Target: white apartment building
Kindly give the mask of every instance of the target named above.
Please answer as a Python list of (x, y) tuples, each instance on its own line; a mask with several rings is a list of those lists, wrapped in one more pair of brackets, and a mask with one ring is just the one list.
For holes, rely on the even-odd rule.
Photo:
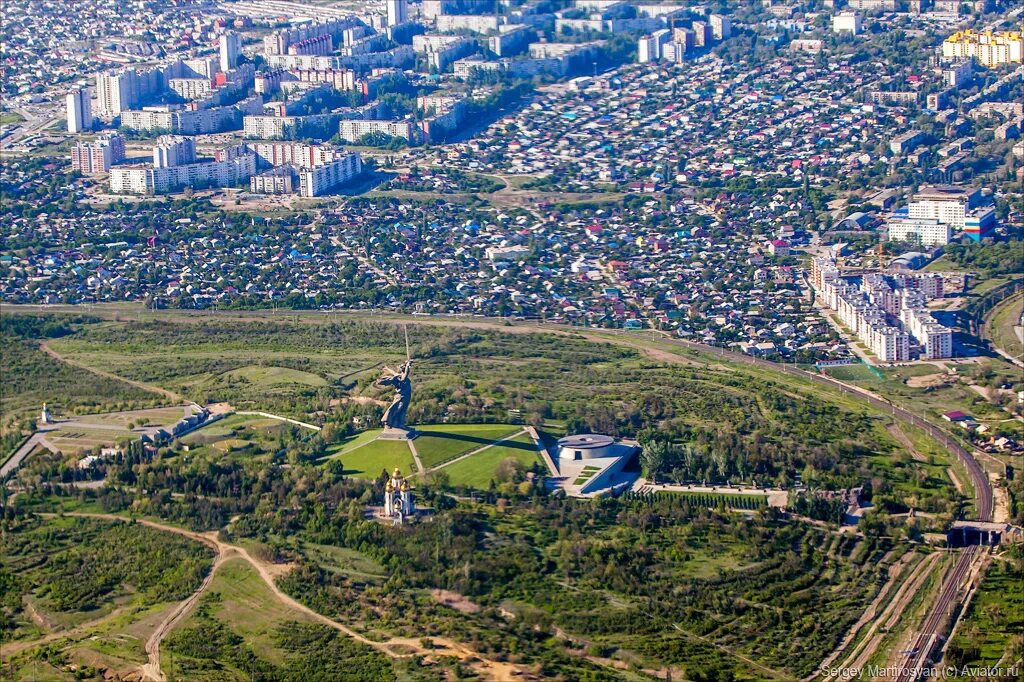
[(141, 110), (126, 110), (121, 113), (121, 127), (142, 131), (169, 131), (175, 133), (192, 135), (214, 133), (238, 128), (239, 120), (243, 114), (262, 111), (263, 106), (261, 97), (256, 96), (229, 106), (195, 109), (172, 108), (168, 106), (148, 107)]
[(470, 54), (476, 50), (476, 42), (472, 40), (459, 36), (432, 34), (422, 34), (413, 37), (413, 49), (415, 53), (425, 55), (428, 68), (433, 68), (439, 71), (444, 71), (448, 65), (457, 60)]
[(387, 0), (386, 6), (387, 22), (387, 26), (391, 27), (403, 24), (408, 21), (408, 4), (407, 0)]
[(241, 51), (241, 36), (233, 32), (229, 31), (219, 35), (219, 67), (222, 72), (226, 72), (234, 68), (238, 63), (239, 55)]
[(886, 226), (887, 230), (887, 240), (891, 242), (913, 242), (925, 247), (939, 246), (947, 244), (951, 241), (953, 232), (951, 226), (947, 223), (936, 219), (916, 218), (897, 218), (889, 221)]
[(655, 32), (648, 36), (641, 37), (638, 42), (638, 62), (643, 63), (657, 61), (661, 58), (664, 45), (672, 40), (672, 32), (666, 28)]
[(438, 31), (451, 32), (463, 30), (481, 34), (489, 34), (497, 31), (505, 19), (492, 15), (441, 15), (436, 18), (436, 27)]
[(261, 166), (272, 166), (293, 165), (299, 168), (312, 168), (333, 161), (338, 152), (335, 148), (324, 145), (316, 145), (283, 141), (261, 141), (248, 143), (247, 148), (257, 155), (257, 163)]
[(832, 17), (832, 33), (848, 33), (856, 36), (862, 32), (862, 20), (859, 14), (847, 11), (836, 14)]
[(716, 14), (711, 14), (709, 18), (713, 39), (717, 41), (721, 41), (727, 39), (731, 36), (732, 27), (730, 18), (723, 15)]
[(93, 119), (90, 94), (87, 88), (78, 88), (71, 91), (66, 97), (66, 109), (67, 129), (68, 133), (80, 133), (92, 129)]
[(361, 156), (356, 153), (349, 153), (341, 156), (332, 161), (310, 169), (299, 171), (299, 194), (304, 197), (312, 197), (324, 194), (358, 176), (362, 171)]
[(173, 78), (168, 81), (168, 88), (173, 91), (186, 100), (202, 100), (211, 96), (214, 91), (214, 83), (208, 78)]
[(236, 186), (256, 173), (256, 156), (250, 153), (237, 156), (231, 160), (188, 164), (159, 168), (135, 166), (129, 167), (116, 167), (111, 169), (110, 180), (111, 192), (115, 194), (141, 194), (146, 195), (172, 193), (189, 187), (196, 188)]
[(194, 163), (196, 159), (196, 151), (194, 139), (190, 137), (170, 136), (161, 136), (153, 150), (153, 168), (165, 168)]
[(1009, 63), (1018, 63), (1024, 60), (1024, 32), (1020, 31), (996, 32), (977, 32), (969, 29), (953, 34), (942, 43), (942, 55), (947, 58), (973, 58), (986, 67), (991, 67)]
[(350, 143), (355, 142), (364, 135), (381, 133), (393, 137), (400, 137), (410, 141), (416, 141), (416, 130), (412, 121), (400, 121), (373, 119), (363, 120), (355, 120), (342, 120), (339, 125), (339, 134), (341, 138)]
[(261, 173), (250, 178), (250, 191), (259, 194), (290, 194), (294, 192), (298, 174), (298, 170), (294, 166), (282, 165)]
[(952, 357), (952, 330), (937, 322), (928, 310), (919, 307), (903, 308), (900, 314), (900, 318), (922, 349), (922, 357), (926, 359), (940, 359)]
[(935, 220), (949, 225), (956, 230), (964, 229), (965, 219), (971, 209), (981, 203), (981, 191), (977, 189), (968, 189), (952, 186), (939, 185), (922, 188), (908, 205), (908, 216), (916, 219)]
[[(926, 309), (927, 300), (943, 296), (942, 278), (938, 275), (921, 273), (909, 274), (896, 274), (890, 277), (879, 274), (868, 274), (863, 276), (859, 287), (844, 279), (833, 261), (827, 258), (814, 258), (811, 265), (811, 283), (824, 304), (836, 311), (838, 318), (883, 362), (902, 362), (910, 359), (910, 341), (912, 336), (922, 348), (922, 356), (931, 359), (952, 356), (952, 331), (936, 321)], [(889, 322), (894, 318), (898, 319), (903, 328)]]

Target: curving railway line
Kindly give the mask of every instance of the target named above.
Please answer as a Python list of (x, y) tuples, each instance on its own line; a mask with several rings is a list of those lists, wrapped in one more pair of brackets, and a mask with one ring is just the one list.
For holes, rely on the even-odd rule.
[(952, 438), (942, 429), (928, 421), (894, 404), (889, 400), (868, 391), (822, 375), (786, 365), (715, 347), (679, 339), (665, 339), (668, 343), (713, 353), (735, 361), (761, 366), (803, 377), (815, 382), (826, 385), (852, 395), (856, 395), (874, 406), (887, 411), (895, 418), (923, 430), (954, 454), (970, 475), (975, 490), (977, 521), (990, 521), (993, 509), (993, 494), (991, 484), (983, 468), (973, 455)]

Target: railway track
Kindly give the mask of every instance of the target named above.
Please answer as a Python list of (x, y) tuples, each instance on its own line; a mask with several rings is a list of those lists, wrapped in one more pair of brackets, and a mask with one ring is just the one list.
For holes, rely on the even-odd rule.
[(941, 632), (950, 608), (957, 596), (961, 586), (970, 569), (978, 550), (977, 546), (970, 546), (963, 551), (942, 586), (938, 597), (911, 646), (896, 664), (897, 673), (894, 678), (895, 682), (912, 682), (925, 674), (925, 666), (929, 663), (931, 653), (942, 636)]

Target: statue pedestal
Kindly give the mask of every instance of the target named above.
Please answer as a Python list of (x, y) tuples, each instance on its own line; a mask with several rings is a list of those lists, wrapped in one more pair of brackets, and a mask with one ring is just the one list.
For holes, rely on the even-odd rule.
[(419, 434), (415, 429), (407, 428), (386, 427), (378, 437), (378, 439), (391, 440), (414, 440)]

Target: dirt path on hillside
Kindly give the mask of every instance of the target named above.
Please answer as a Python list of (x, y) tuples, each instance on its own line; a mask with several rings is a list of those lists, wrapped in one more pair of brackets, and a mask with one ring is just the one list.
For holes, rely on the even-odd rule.
[(190, 613), (202, 594), (208, 589), (218, 569), (224, 562), (226, 555), (220, 552), (218, 547), (218, 553), (208, 573), (197, 590), (187, 598), (171, 609), (167, 616), (161, 621), (144, 645), (148, 658), (148, 662), (142, 666), (142, 672), (147, 679), (163, 682), (165, 677), (160, 666), (160, 645), (165, 637)]
[(896, 421), (887, 425), (887, 430), (904, 448), (908, 450), (914, 460), (921, 462), (926, 462), (927, 460), (923, 455), (919, 453), (906, 435), (902, 430)]
[(106, 378), (128, 384), (145, 391), (159, 394), (176, 403), (183, 403), (190, 402), (178, 393), (150, 384), (126, 378), (107, 371), (90, 366), (77, 360), (74, 360), (60, 354), (51, 347), (49, 342), (45, 341), (40, 344), (40, 349), (48, 355), (58, 361)]
[[(133, 519), (108, 513), (66, 513), (64, 515), (124, 522), (134, 521), (152, 528), (181, 535), (212, 547), (218, 552), (218, 558), (200, 589), (174, 609), (152, 635), (146, 646), (151, 661), (142, 668), (147, 679), (161, 682), (165, 679), (159, 666), (159, 645), (161, 640), (187, 615), (221, 563), (232, 557), (240, 557), (253, 567), (277, 599), (287, 606), (392, 658), (403, 658), (411, 655), (430, 656), (453, 656), (465, 661), (472, 660), (470, 666), (485, 679), (506, 680), (522, 675), (523, 670), (509, 663), (490, 660), (468, 647), (443, 637), (430, 636), (433, 649), (424, 648), (419, 638), (394, 637), (382, 642), (371, 640), (352, 629), (311, 609), (283, 592), (276, 584), (275, 579), (291, 570), (294, 565), (281, 565), (255, 559), (242, 547), (221, 541), (215, 532), (200, 533), (144, 519)], [(394, 649), (407, 650), (399, 652)]]
[(101, 625), (121, 615), (128, 609), (124, 606), (120, 606), (109, 613), (97, 619), (85, 622), (67, 630), (56, 631), (31, 640), (21, 640), (5, 643), (0, 648), (3, 657), (11, 657), (27, 649), (45, 644), (65, 638), (71, 638), (85, 633), (91, 629)]
[(846, 669), (863, 668), (875, 653), (884, 638), (903, 617), (909, 604), (918, 593), (933, 570), (940, 557), (940, 553), (933, 553), (921, 561), (916, 568), (907, 578), (871, 626), (862, 640), (838, 667)]

